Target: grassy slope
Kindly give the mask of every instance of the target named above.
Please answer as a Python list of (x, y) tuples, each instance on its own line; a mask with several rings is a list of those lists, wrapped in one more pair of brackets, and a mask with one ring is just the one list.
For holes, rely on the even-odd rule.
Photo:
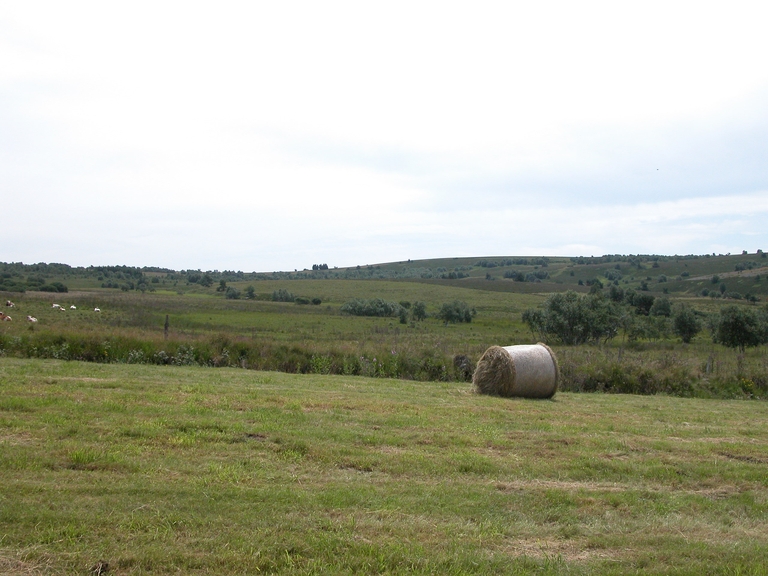
[[(376, 274), (409, 269), (430, 269), (436, 276), (438, 269), (449, 271), (459, 268), (470, 277), (459, 280), (409, 279), (408, 284), (436, 284), (440, 286), (464, 287), (479, 290), (524, 293), (561, 291), (566, 289), (587, 290), (578, 284), (579, 280), (583, 282), (597, 278), (607, 284), (605, 274), (618, 266), (622, 275), (620, 286), (637, 289), (642, 281), (646, 281), (652, 293), (660, 293), (665, 289), (672, 295), (694, 296), (704, 288), (717, 288), (720, 283), (713, 285), (710, 281), (713, 275), (718, 275), (729, 291), (767, 296), (768, 290), (768, 259), (759, 254), (745, 254), (687, 257), (661, 256), (655, 266), (652, 261), (641, 262), (636, 266), (627, 262), (575, 263), (569, 258), (549, 256), (549, 266), (545, 269), (551, 277), (541, 283), (514, 282), (503, 278), (505, 272), (514, 270), (526, 273), (542, 269), (533, 265), (513, 265), (489, 268), (477, 265), (483, 260), (497, 262), (515, 257), (502, 256), (492, 257), (448, 258), (378, 264), (361, 267), (362, 271), (370, 271), (375, 280)], [(179, 292), (215, 293), (218, 282), (206, 289), (195, 284), (189, 286), (184, 280), (185, 276), (177, 274), (173, 280), (163, 273), (147, 272), (147, 278), (156, 278), (161, 283), (149, 285), (154, 289), (171, 294)], [(96, 277), (76, 273), (70, 276), (46, 276), (46, 282), (62, 282), (72, 291), (98, 289), (102, 283)], [(262, 297), (268, 297), (275, 288), (286, 288), (285, 281), (262, 280), (269, 275), (257, 275), (247, 280), (227, 283), (241, 289), (251, 284)], [(325, 288), (317, 289), (307, 284), (296, 289), (296, 295), (323, 297)], [(316, 273), (318, 277), (344, 273), (347, 269), (333, 269)], [(754, 263), (755, 269), (735, 272), (736, 265)], [(658, 283), (660, 275), (667, 276), (667, 282)], [(487, 273), (494, 277), (493, 281), (485, 280)], [(123, 282), (113, 277), (112, 281)], [(10, 298), (17, 295), (9, 293)]]
[(0, 358), (0, 573), (84, 573), (99, 560), (106, 560), (113, 574), (180, 573), (472, 573), (592, 574), (596, 573), (765, 574), (768, 545), (768, 405), (761, 402), (713, 401), (656, 397), (559, 394), (554, 401), (512, 401), (473, 395), (465, 384), (296, 375), (220, 369), (106, 365)]

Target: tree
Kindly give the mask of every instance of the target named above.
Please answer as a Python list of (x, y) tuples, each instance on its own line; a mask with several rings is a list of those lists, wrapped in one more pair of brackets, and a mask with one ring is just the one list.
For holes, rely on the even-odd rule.
[(662, 316), (669, 317), (671, 314), (671, 304), (669, 299), (665, 297), (659, 297), (654, 300), (649, 310), (649, 314), (653, 316)]
[(256, 299), (255, 298), (255, 288), (251, 285), (249, 285), (246, 289), (246, 298), (250, 300)]
[(272, 292), (272, 301), (281, 302), (293, 302), (295, 298), (293, 294), (285, 289), (281, 288)]
[(566, 345), (573, 345), (591, 342), (595, 343), (615, 337), (618, 332), (619, 318), (619, 307), (600, 293), (581, 295), (573, 291), (568, 292), (551, 294), (547, 299), (540, 310), (533, 309), (524, 311), (522, 318), (534, 334), (540, 335), (543, 341), (554, 339)]
[(414, 302), (411, 314), (414, 321), (421, 321), (425, 320), (427, 316), (426, 309), (426, 304), (421, 301)]
[(648, 294), (637, 294), (633, 302), (637, 314), (648, 316), (655, 300), (655, 296)]
[(747, 347), (755, 347), (768, 341), (768, 328), (766, 324), (765, 312), (760, 314), (748, 308), (735, 305), (730, 305), (722, 308), (718, 317), (714, 320), (713, 333), (713, 341), (732, 348), (737, 348), (743, 353)]
[(682, 303), (674, 305), (672, 312), (673, 333), (681, 338), (684, 343), (689, 343), (700, 331), (702, 327), (701, 322), (692, 308)]

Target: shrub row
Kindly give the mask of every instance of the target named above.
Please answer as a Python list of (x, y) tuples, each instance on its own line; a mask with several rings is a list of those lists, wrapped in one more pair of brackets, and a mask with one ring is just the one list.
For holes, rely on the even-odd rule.
[(320, 353), (297, 346), (251, 341), (234, 341), (225, 336), (192, 342), (142, 340), (128, 337), (101, 338), (87, 335), (66, 335), (37, 332), (21, 336), (0, 336), (0, 355), (6, 354), (23, 357), (110, 363), (122, 363), (168, 365), (193, 365), (217, 367), (231, 367), (299, 373), (335, 374), (398, 378), (428, 381), (468, 380), (468, 375), (465, 364), (457, 363), (449, 356), (426, 350), (419, 355), (396, 354), (390, 351), (377, 354), (354, 355), (335, 351)]

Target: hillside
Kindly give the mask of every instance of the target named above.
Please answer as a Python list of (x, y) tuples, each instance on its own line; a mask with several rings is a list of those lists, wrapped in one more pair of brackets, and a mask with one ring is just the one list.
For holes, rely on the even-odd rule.
[(735, 298), (765, 298), (768, 294), (768, 259), (763, 251), (751, 254), (666, 256), (654, 255), (608, 255), (597, 257), (561, 257), (511, 256), (431, 259), (362, 265), (348, 268), (325, 267), (318, 265), (300, 271), (263, 273), (235, 271), (172, 270), (153, 267), (102, 266), (90, 267), (71, 267), (65, 264), (44, 264), (0, 263), (0, 291), (56, 291), (93, 289), (153, 291), (165, 290), (215, 293), (222, 283), (242, 285), (277, 280), (393, 280), (436, 284), (487, 291), (522, 293), (548, 293), (568, 290), (587, 291), (597, 281), (604, 286), (611, 284), (652, 293), (691, 297), (712, 293), (730, 295)]

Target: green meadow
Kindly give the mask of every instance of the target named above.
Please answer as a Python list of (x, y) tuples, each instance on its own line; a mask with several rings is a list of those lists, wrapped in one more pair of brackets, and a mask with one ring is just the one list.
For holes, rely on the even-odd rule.
[(469, 383), (275, 372), (193, 366), (156, 366), (16, 358), (0, 357), (0, 574), (271, 574), (766, 574), (768, 565), (768, 404), (754, 401), (559, 392), (550, 402), (475, 395)]
[[(0, 574), (647, 574), (767, 574), (768, 538), (768, 355), (765, 344), (737, 350), (713, 343), (708, 321), (727, 306), (758, 312), (768, 294), (768, 266), (758, 254), (655, 257), (444, 259), (264, 274), (0, 263), (0, 296), (16, 305), (3, 308), (14, 320), (0, 322)], [(475, 395), (463, 365), (476, 362), (489, 345), (529, 344), (539, 338), (521, 318), (525, 310), (540, 309), (552, 292), (609, 293), (621, 288), (692, 307), (704, 328), (687, 344), (670, 331), (671, 317), (644, 316), (653, 331), (631, 334), (630, 324), (598, 343), (573, 345), (551, 342), (560, 366), (560, 390), (551, 402)], [(393, 303), (410, 312), (386, 318), (344, 314), (345, 303), (360, 299)], [(471, 322), (450, 322), (440, 317), (442, 306), (457, 301), (472, 309)], [(275, 301), (276, 294), (290, 294), (294, 301)], [(426, 319), (411, 313), (422, 302)]]

